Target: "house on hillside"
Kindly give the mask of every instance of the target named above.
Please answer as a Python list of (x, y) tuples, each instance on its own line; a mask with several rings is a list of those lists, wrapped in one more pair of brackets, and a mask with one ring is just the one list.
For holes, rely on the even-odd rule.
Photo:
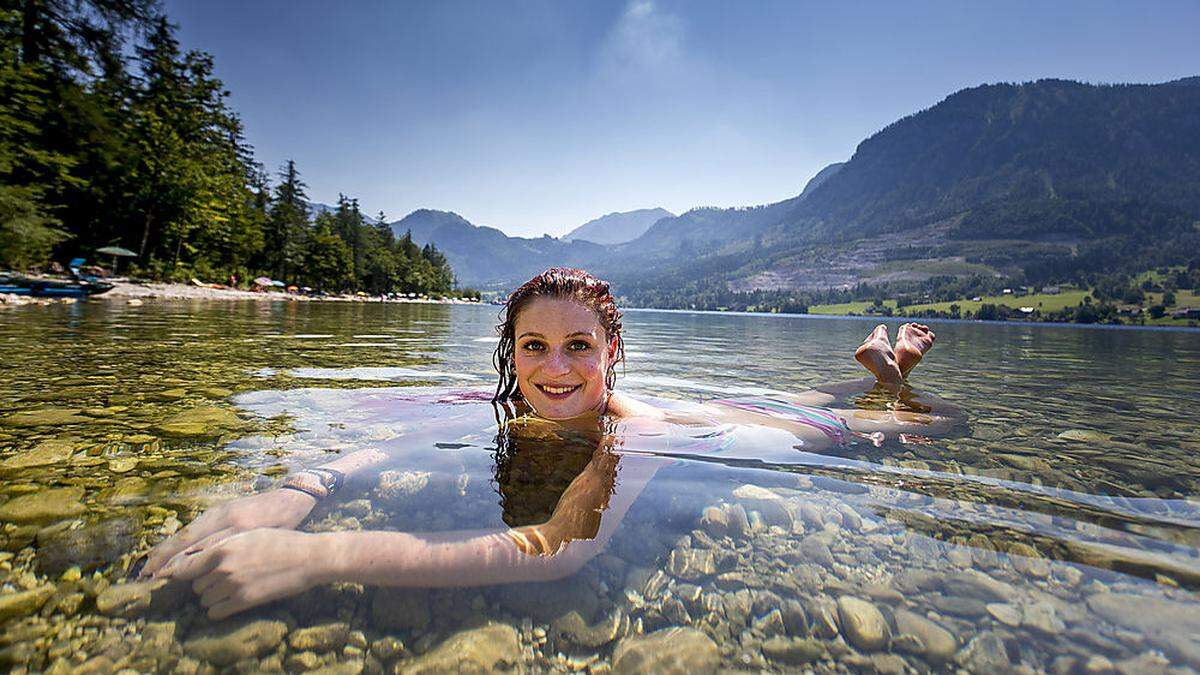
[(1041, 292), (1045, 294), (1055, 295), (1060, 294), (1061, 290), (1059, 286), (1055, 285), (1050, 286), (1046, 286), (1042, 287)]
[(1200, 308), (1194, 308), (1186, 307), (1177, 309), (1171, 313), (1172, 318), (1177, 319), (1200, 319)]

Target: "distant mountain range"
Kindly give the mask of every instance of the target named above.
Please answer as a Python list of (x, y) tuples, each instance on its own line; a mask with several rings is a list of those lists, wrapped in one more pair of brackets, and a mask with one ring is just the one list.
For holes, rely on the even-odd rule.
[(628, 242), (640, 237), (655, 223), (663, 218), (675, 217), (673, 213), (661, 208), (643, 209), (626, 212), (614, 212), (587, 222), (561, 237), (564, 241), (584, 240), (599, 244), (612, 245)]
[(584, 266), (608, 277), (634, 297), (653, 298), (653, 292), (703, 283), (736, 290), (846, 287), (864, 281), (918, 281), (934, 276), (1026, 276), (1033, 279), (1185, 260), (1200, 249), (1200, 76), (1158, 85), (1093, 85), (1061, 80), (982, 85), (954, 93), (936, 105), (895, 122), (862, 142), (848, 161), (830, 165), (815, 175), (798, 195), (765, 206), (694, 209), (676, 216), (657, 208), (604, 216), (581, 226), (562, 239), (509, 237), (495, 228), (477, 227), (454, 213), (420, 210), (391, 225), (398, 236), (410, 229), (418, 243), (434, 243), (446, 254), (462, 283), (483, 288), (506, 288), (553, 264)]
[[(315, 219), (319, 214), (326, 213), (333, 214), (337, 212), (338, 207), (316, 202), (307, 202), (310, 218)], [(376, 224), (380, 222), (378, 218), (364, 213), (363, 216), (365, 221), (370, 224)]]

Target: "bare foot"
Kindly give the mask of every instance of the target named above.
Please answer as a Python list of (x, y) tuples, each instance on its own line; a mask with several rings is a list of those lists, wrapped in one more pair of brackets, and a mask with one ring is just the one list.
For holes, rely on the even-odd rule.
[(933, 345), (936, 335), (925, 325), (914, 323), (906, 323), (899, 328), (894, 352), (896, 362), (903, 377), (907, 377), (909, 373), (922, 359), (924, 355)]
[(874, 375), (879, 383), (890, 388), (899, 388), (903, 382), (903, 377), (897, 363), (895, 354), (888, 338), (886, 324), (879, 324), (856, 351), (855, 358)]

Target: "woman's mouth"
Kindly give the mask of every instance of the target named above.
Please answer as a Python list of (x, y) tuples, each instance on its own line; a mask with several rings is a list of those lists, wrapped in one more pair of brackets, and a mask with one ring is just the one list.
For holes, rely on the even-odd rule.
[(567, 398), (583, 385), (559, 386), (537, 384), (537, 387), (544, 395), (553, 400), (559, 400)]

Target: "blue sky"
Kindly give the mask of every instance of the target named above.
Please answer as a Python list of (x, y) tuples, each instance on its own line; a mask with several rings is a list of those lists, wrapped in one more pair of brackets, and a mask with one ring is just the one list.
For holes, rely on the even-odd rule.
[(333, 203), (340, 192), (356, 197), (370, 213), (383, 209), (392, 221), (420, 207), (453, 210), (475, 223), (521, 236), (559, 235), (604, 213), (659, 206), (678, 212), (702, 205), (737, 206), (774, 202), (799, 193), (807, 179), (829, 163), (848, 159), (860, 141), (900, 117), (930, 106), (958, 89), (984, 83), (1058, 77), (1094, 82), (1157, 82), (1200, 74), (1200, 2), (940, 2), (916, 3), (716, 2), (689, 0), (462, 2), (363, 2), (166, 0), (167, 13), (179, 26), (183, 46), (211, 52), (260, 159), (272, 172), (288, 158), (296, 159), (313, 200)]

